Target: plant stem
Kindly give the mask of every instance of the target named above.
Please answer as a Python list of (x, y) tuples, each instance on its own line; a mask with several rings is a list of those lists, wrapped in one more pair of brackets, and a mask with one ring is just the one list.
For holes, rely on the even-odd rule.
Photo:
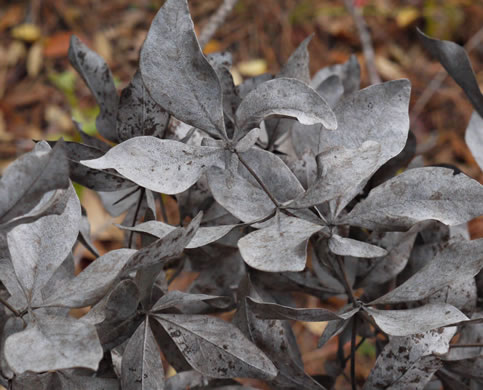
[[(142, 188), (140, 194), (137, 204), (132, 224), (132, 227), (134, 227), (136, 223), (140, 209), (143, 199), (145, 191), (145, 188)], [(130, 248), (132, 247), (132, 243), (134, 232), (135, 231), (130, 231), (129, 237), (128, 248)]]
[(356, 346), (357, 326), (357, 313), (353, 318), (352, 322), (351, 347), (351, 351), (350, 355), (351, 359), (351, 368), (350, 366), (351, 374), (351, 380), (352, 390), (357, 390), (356, 378), (355, 373)]
[(472, 344), (454, 344), (449, 346), (449, 348), (483, 348), (483, 343), (476, 343)]
[(347, 274), (346, 274), (345, 270), (344, 265), (340, 256), (336, 255), (335, 257), (338, 263), (341, 273), (342, 277), (342, 281), (347, 292), (349, 300), (352, 303), (356, 303), (356, 300), (352, 289), (348, 280)]
[(5, 300), (1, 297), (0, 298), (0, 303), (2, 304), (10, 310), (15, 316), (20, 317), (21, 317), (20, 313), (11, 305)]

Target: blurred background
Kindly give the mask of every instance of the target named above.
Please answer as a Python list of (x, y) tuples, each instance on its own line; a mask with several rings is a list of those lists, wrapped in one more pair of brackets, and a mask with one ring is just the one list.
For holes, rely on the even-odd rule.
[[(33, 147), (32, 139), (76, 139), (72, 118), (81, 123), (85, 131), (95, 135), (95, 121), (98, 109), (86, 86), (68, 63), (67, 54), (70, 36), (74, 33), (105, 59), (110, 66), (119, 90), (125, 87), (137, 68), (139, 51), (151, 21), (164, 0), (58, 0), (0, 1), (0, 174), (12, 160)], [(483, 0), (355, 0), (352, 8), (366, 23), (374, 51), (374, 64), (378, 77), (383, 81), (408, 77), (412, 84), (411, 127), (418, 141), (418, 151), (424, 158), (426, 164), (448, 163), (454, 165), (470, 176), (483, 182), (483, 176), (464, 142), (464, 133), (472, 111), (471, 105), (455, 82), (447, 76), (442, 67), (423, 50), (416, 33), (417, 27), (431, 36), (454, 41), (467, 47), (479, 83), (483, 86)], [(371, 84), (361, 44), (361, 37), (353, 15), (345, 6), (351, 1), (337, 0), (239, 0), (225, 22), (205, 47), (205, 53), (228, 50), (233, 54), (233, 73), (236, 80), (266, 72), (277, 72), (300, 42), (313, 32), (314, 36), (309, 47), (312, 74), (324, 66), (344, 62), (354, 53), (362, 66), (362, 88)], [(111, 218), (103, 209), (97, 197), (89, 190), (76, 188), (89, 217), (94, 242), (101, 253), (122, 245), (122, 232), (111, 224), (123, 220)], [(320, 372), (321, 361), (335, 353), (336, 343), (331, 343), (322, 349), (315, 349), (317, 336), (321, 333), (324, 323), (296, 323), (294, 327), (307, 371), (314, 374)], [(196, 28), (199, 33), (223, 0), (189, 0)], [(369, 344), (358, 349), (357, 377), (366, 378), (374, 361), (375, 347)], [(472, 237), (483, 237), (483, 218), (469, 224)], [(85, 262), (92, 260), (87, 251), (77, 247), (76, 259)], [(192, 279), (180, 277), (169, 288), (185, 288)], [(176, 206), (169, 208), (168, 222), (177, 223)], [(305, 297), (302, 304), (307, 307), (319, 306), (311, 297)], [(327, 302), (336, 308), (344, 302)], [(342, 383), (336, 388), (345, 388), (349, 383)]]

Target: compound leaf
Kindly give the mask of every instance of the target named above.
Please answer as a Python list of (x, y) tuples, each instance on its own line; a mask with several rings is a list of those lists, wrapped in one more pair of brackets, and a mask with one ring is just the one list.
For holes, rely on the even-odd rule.
[(37, 315), (35, 319), (24, 331), (16, 333), (7, 338), (4, 351), (7, 362), (11, 369), (18, 374), (28, 371), (39, 372), (79, 367), (83, 367), (97, 370), (99, 362), (102, 358), (103, 353), (95, 327), (81, 320), (77, 320), (71, 317), (58, 317), (46, 315)]
[(165, 389), (164, 371), (162, 362), (160, 352), (149, 323), (149, 318), (145, 319), (131, 337), (122, 356), (121, 371), (121, 380), (122, 388), (128, 390), (161, 390)]
[(203, 54), (197, 40), (186, 0), (168, 0), (158, 12), (152, 23), (140, 54), (140, 70), (145, 85), (154, 100), (167, 111), (182, 121), (205, 131), (212, 136), (227, 138), (224, 123), (221, 85), (215, 71)]
[(236, 122), (241, 132), (234, 137), (239, 139), (247, 133), (251, 129), (259, 126), (261, 121), (267, 117), (273, 115), (280, 115), (294, 117), (301, 123), (306, 125), (321, 124), (328, 129), (337, 129), (337, 123), (336, 117), (327, 103), (318, 93), (304, 83), (298, 80), (289, 78), (278, 78), (263, 83), (258, 86), (245, 97), (240, 104), (236, 112)]
[(119, 107), (117, 115), (117, 137), (121, 142), (137, 136), (153, 136), (162, 138), (169, 121), (169, 114), (160, 107), (151, 97), (144, 84), (139, 71), (137, 71), (134, 76), (129, 85), (122, 91), (119, 103)]
[(259, 270), (270, 272), (301, 271), (305, 268), (307, 253), (307, 247), (309, 238), (315, 233), (323, 229), (323, 227), (299, 218), (289, 217), (284, 216), (279, 221), (275, 221), (268, 227), (250, 233), (238, 241), (238, 246), (241, 254), (245, 262), (252, 267)]
[(116, 125), (116, 121), (119, 99), (111, 72), (105, 61), (98, 54), (91, 50), (85, 45), (74, 35), (72, 34), (68, 54), (69, 60), (72, 65), (81, 76), (84, 81), (93, 95), (100, 108), (100, 112), (96, 120), (96, 125), (97, 129), (102, 136), (111, 141), (117, 142)]
[(433, 303), (411, 309), (403, 310), (380, 310), (369, 307), (364, 308), (374, 319), (376, 323), (383, 332), (393, 336), (408, 336), (413, 334), (422, 333), (434, 329), (469, 320), (465, 315), (452, 305), (444, 303)]
[(480, 271), (483, 266), (483, 256), (481, 255), (483, 248), (483, 238), (471, 241), (456, 241), (448, 243), (444, 248), (438, 251), (435, 255), (424, 267), (398, 287), (381, 297), (372, 302), (375, 304), (385, 304), (421, 300), (431, 295), (450, 284), (462, 282), (473, 277)]
[(168, 194), (176, 194), (184, 191), (193, 185), (200, 177), (207, 168), (214, 165), (223, 166), (224, 151), (220, 148), (195, 146), (187, 145), (177, 141), (160, 139), (150, 136), (139, 136), (126, 141), (112, 148), (103, 156), (97, 159), (80, 161), (86, 166), (97, 169), (113, 168), (127, 178), (139, 185), (153, 191)]
[(264, 353), (244, 336), (235, 326), (218, 318), (204, 315), (158, 314), (153, 317), (159, 321), (191, 366), (204, 375), (217, 378), (247, 377), (265, 379), (273, 379), (277, 374), (277, 369)]
[(69, 185), (69, 167), (61, 141), (52, 149), (44, 142), (37, 144), (33, 151), (22, 156), (9, 165), (3, 174), (0, 180), (0, 223), (5, 223), (12, 219), (26, 214), (30, 211), (38, 204), (45, 193), (55, 189), (66, 189)]
[(441, 40), (430, 37), (418, 29), (419, 35), (425, 48), (441, 63), (448, 73), (464, 91), (478, 113), (483, 117), (483, 95), (481, 92), (468, 56), (464, 48), (454, 42)]
[(22, 286), (28, 302), (33, 305), (37, 305), (42, 302), (41, 289), (48, 281), (70, 252), (78, 236), (81, 219), (81, 207), (73, 186), (70, 186), (64, 196), (68, 199), (64, 211), (59, 215), (50, 215), (43, 217), (32, 223), (19, 225), (10, 231), (7, 236), (12, 263), (19, 281)]
[(342, 218), (343, 223), (364, 227), (370, 229), (406, 230), (418, 222), (432, 219), (437, 220), (447, 225), (458, 225), (483, 214), (483, 204), (481, 200), (483, 196), (483, 186), (475, 180), (461, 173), (455, 175), (452, 169), (440, 167), (425, 167), (421, 168), (410, 169), (378, 186), (369, 193), (368, 197), (356, 205), (347, 216)]

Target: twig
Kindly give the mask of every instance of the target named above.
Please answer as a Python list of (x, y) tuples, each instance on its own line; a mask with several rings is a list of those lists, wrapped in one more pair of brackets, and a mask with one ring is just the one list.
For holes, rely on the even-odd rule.
[(5, 300), (1, 297), (0, 298), (0, 303), (2, 304), (10, 310), (16, 317), (20, 317), (21, 316), (19, 312), (11, 305)]
[[(417, 119), (431, 98), (434, 94), (441, 86), (448, 76), (448, 74), (444, 68), (439, 71), (419, 97), (413, 107), (411, 114), (411, 122)], [(469, 53), (476, 47), (478, 46), (483, 39), (483, 27), (473, 35), (464, 46), (465, 50)]]
[(216, 31), (224, 22), (227, 17), (234, 7), (238, 0), (223, 0), (223, 2), (217, 10), (210, 18), (207, 23), (202, 30), (198, 39), (201, 47), (203, 48), (211, 39), (214, 35)]
[(353, 317), (352, 323), (351, 344), (351, 351), (350, 355), (351, 359), (351, 365), (350, 369), (351, 375), (351, 380), (352, 390), (357, 390), (356, 378), (355, 373), (355, 369), (356, 347), (357, 325), (357, 314)]
[(472, 344), (453, 344), (448, 347), (452, 348), (483, 348), (483, 343), (476, 343)]
[[(132, 224), (132, 227), (134, 227), (136, 223), (137, 219), (143, 200), (145, 192), (145, 188), (142, 188), (140, 192), (139, 200), (138, 200)], [(131, 248), (132, 244), (133, 236), (134, 232), (135, 231), (131, 230), (129, 235), (128, 248)]]
[(346, 274), (345, 270), (344, 265), (339, 255), (336, 255), (335, 257), (337, 261), (342, 275), (342, 279), (343, 283), (348, 295), (349, 299), (351, 303), (356, 303), (356, 300), (352, 289), (348, 280), (347, 274)]
[(262, 189), (267, 195), (273, 203), (277, 209), (278, 209), (285, 214), (292, 217), (296, 217), (294, 214), (287, 210), (283, 208), (265, 185), (258, 175), (256, 173), (248, 164), (240, 154), (239, 152), (235, 151), (234, 153), (236, 154), (239, 160), (245, 167), (261, 187)]
[(372, 41), (368, 27), (365, 21), (360, 7), (354, 7), (354, 0), (344, 0), (345, 6), (351, 15), (355, 23), (360, 39), (362, 45), (363, 53), (367, 67), (369, 77), (371, 84), (377, 84), (382, 82), (377, 72), (377, 69), (375, 65), (375, 56)]

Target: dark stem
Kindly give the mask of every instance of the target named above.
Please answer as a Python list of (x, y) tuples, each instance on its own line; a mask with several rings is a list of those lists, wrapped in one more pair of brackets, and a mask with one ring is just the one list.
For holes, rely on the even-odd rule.
[(258, 183), (267, 195), (277, 208), (281, 207), (280, 206), (278, 202), (274, 197), (269, 190), (258, 176), (253, 170), (247, 163), (241, 155), (236, 151), (235, 152), (235, 153), (240, 161), (250, 173)]
[(20, 317), (21, 317), (21, 314), (11, 305), (5, 300), (1, 297), (0, 298), (0, 303), (2, 304), (10, 310), (15, 316)]
[[(145, 188), (142, 188), (140, 194), (136, 207), (132, 224), (132, 227), (134, 227), (136, 223), (141, 206), (144, 196), (145, 192)], [(129, 237), (128, 248), (131, 248), (133, 239), (134, 231), (130, 231)]]
[(353, 319), (352, 329), (351, 340), (351, 351), (350, 355), (351, 359), (351, 365), (350, 369), (351, 373), (351, 380), (352, 390), (357, 390), (356, 378), (355, 371), (356, 347), (357, 325), (357, 314), (356, 314)]
[(169, 223), (168, 220), (166, 208), (164, 202), (163, 196), (161, 193), (159, 197), (160, 199), (160, 204), (161, 212), (163, 220), (165, 223)]
[(350, 302), (355, 304), (356, 302), (353, 291), (348, 280), (347, 274), (346, 274), (345, 270), (344, 265), (340, 256), (336, 255), (335, 257), (338, 263), (341, 273), (342, 277), (342, 281), (347, 292), (348, 296)]
[(473, 344), (454, 344), (449, 346), (449, 348), (481, 348), (483, 347), (483, 343), (475, 343)]
[(240, 153), (235, 150), (234, 152), (237, 156), (239, 160), (249, 172), (257, 182), (273, 203), (277, 209), (281, 210), (281, 211), (287, 215), (292, 217), (296, 217), (296, 216), (287, 210), (282, 208), (278, 202), (256, 173), (248, 164), (240, 154)]
[[(366, 339), (364, 336), (357, 344), (355, 347), (355, 351), (357, 351), (362, 344), (363, 344)], [(347, 356), (344, 360), (344, 366), (346, 362), (350, 359), (352, 355), (351, 354)]]
[(121, 202), (136, 192), (142, 188), (138, 186), (136, 188), (125, 195), (113, 203), (113, 205), (115, 205)]

